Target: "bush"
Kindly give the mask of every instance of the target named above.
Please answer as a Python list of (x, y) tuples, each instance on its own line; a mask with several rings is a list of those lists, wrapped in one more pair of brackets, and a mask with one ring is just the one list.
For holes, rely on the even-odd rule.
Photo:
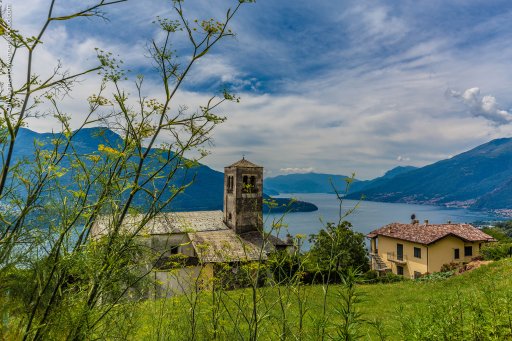
[(497, 260), (508, 257), (512, 256), (512, 242), (505, 243), (499, 242), (497, 243), (491, 243), (486, 245), (482, 248), (480, 253), (485, 260)]
[(509, 231), (504, 228), (497, 226), (495, 227), (486, 227), (482, 229), (483, 232), (489, 235), (497, 240), (497, 241), (502, 242), (508, 242), (512, 241), (512, 238), (507, 234), (507, 230), (509, 234), (511, 232)]
[(391, 272), (385, 272), (382, 274), (380, 276), (378, 272), (374, 270), (370, 270), (363, 274), (363, 280), (367, 283), (393, 283), (407, 280), (409, 279), (405, 277), (400, 275), (397, 275)]
[(440, 271), (441, 273), (448, 272), (452, 271), (457, 270), (462, 267), (462, 263), (454, 262), (450, 262), (452, 263), (447, 263), (442, 265)]

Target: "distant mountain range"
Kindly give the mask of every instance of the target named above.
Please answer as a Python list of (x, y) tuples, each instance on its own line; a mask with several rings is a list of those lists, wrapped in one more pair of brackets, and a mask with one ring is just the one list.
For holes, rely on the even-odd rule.
[[(420, 168), (408, 166), (394, 168), (381, 177), (371, 180), (360, 181), (356, 179), (352, 182), (347, 198), (358, 199), (363, 196), (368, 200), (377, 201), (428, 204), (463, 207), (485, 210), (512, 210), (512, 138), (504, 138), (494, 140), (448, 159)], [(195, 175), (195, 181), (182, 195), (178, 196), (169, 209), (174, 210), (211, 210), (222, 209), (224, 174), (201, 164), (191, 171), (180, 170), (176, 177), (176, 183), (191, 180)], [(309, 173), (284, 175), (264, 179), (265, 193), (271, 195), (279, 193), (334, 193), (333, 186), (341, 193), (345, 192), (347, 176), (341, 175)], [(99, 144), (116, 144), (122, 139), (112, 131), (102, 128), (90, 128), (81, 130), (74, 138), (77, 153), (85, 155), (97, 151)], [(55, 135), (48, 133), (41, 134), (22, 128), (15, 146), (15, 158), (30, 159), (34, 157), (34, 140), (49, 142)], [(312, 204), (300, 202), (293, 204), (292, 211), (309, 211), (318, 209)], [(289, 199), (279, 199), (280, 210), (284, 210)]]
[[(177, 185), (188, 182), (194, 179), (193, 183), (181, 194), (175, 198), (168, 209), (175, 211), (204, 210), (222, 210), (223, 206), (223, 195), (224, 177), (223, 173), (214, 170), (203, 164), (197, 166), (189, 170), (178, 170), (173, 183)], [(81, 130), (73, 139), (76, 153), (80, 155), (86, 155), (92, 153), (97, 152), (99, 144), (112, 145), (122, 144), (122, 140), (120, 136), (108, 129), (102, 128), (87, 128)], [(33, 160), (35, 148), (35, 141), (46, 143), (51, 147), (50, 141), (57, 136), (51, 133), (38, 133), (21, 127), (15, 146), (14, 159), (22, 159)], [(289, 210), (293, 212), (302, 211), (313, 211), (318, 209), (315, 205), (304, 202), (297, 202), (284, 198), (277, 199), (278, 207), (272, 209), (273, 212), (284, 211)], [(65, 162), (61, 165), (65, 167), (69, 166)], [(135, 205), (142, 204), (136, 200)], [(264, 195), (266, 199), (271, 198), (267, 195)], [(60, 180), (66, 183), (66, 178)], [(72, 179), (67, 179), (69, 185)], [(84, 162), (88, 162), (84, 156)], [(267, 205), (263, 209), (268, 210)], [(155, 167), (159, 165), (150, 165)]]
[[(383, 176), (372, 180), (362, 181), (355, 180), (350, 187), (349, 193), (346, 197), (350, 199), (358, 199), (364, 196), (366, 200), (377, 201), (439, 205), (453, 207), (463, 207), (482, 210), (508, 210), (512, 211), (512, 138), (503, 138), (494, 140), (448, 159), (444, 160), (419, 168), (409, 166), (395, 168), (389, 171)], [(308, 174), (291, 174), (265, 179), (266, 190), (282, 193), (301, 193), (320, 192), (329, 193), (333, 192), (329, 179), (333, 179), (337, 189), (343, 192), (345, 175), (320, 174), (310, 173)]]
[(349, 194), (348, 198), (357, 198), (364, 194), (367, 200), (441, 205), (448, 206), (466, 207), (476, 209), (494, 210), (499, 209), (512, 209), (512, 138), (503, 138), (494, 140), (448, 159), (420, 168), (405, 172), (383, 182), (366, 187), (356, 192)]
[(341, 175), (324, 174), (312, 173), (307, 173), (303, 174), (295, 174), (281, 175), (276, 177), (266, 178), (264, 182), (265, 192), (274, 194), (277, 193), (330, 193), (334, 192), (332, 185), (338, 190), (344, 191), (346, 184), (345, 179), (348, 177)]
[[(290, 174), (267, 178), (265, 180), (264, 186), (267, 193), (277, 194), (296, 193), (333, 193), (336, 191), (341, 194), (345, 194), (347, 187), (347, 181), (350, 177), (343, 175), (312, 173), (302, 173), (300, 174)], [(371, 180), (360, 180), (354, 179), (348, 188), (350, 193), (357, 192), (376, 185), (381, 184), (398, 175), (418, 168), (411, 166), (400, 166), (386, 172), (384, 176)]]

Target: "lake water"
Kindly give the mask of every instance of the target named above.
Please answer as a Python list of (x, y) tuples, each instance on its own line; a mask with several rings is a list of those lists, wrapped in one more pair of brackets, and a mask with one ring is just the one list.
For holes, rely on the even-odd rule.
[[(344, 200), (342, 207), (343, 213), (358, 205), (354, 211), (344, 219), (351, 222), (354, 230), (367, 234), (373, 230), (393, 222), (408, 223), (413, 212), (419, 221), (429, 220), (429, 223), (445, 223), (449, 221), (456, 223), (472, 223), (476, 221), (483, 221), (502, 220), (498, 217), (488, 213), (456, 208), (447, 208), (436, 206), (393, 203), (384, 203), (380, 202)], [(339, 205), (335, 194), (315, 193), (299, 193), (295, 194), (286, 194), (275, 197), (290, 197), (313, 203), (318, 206), (319, 210), (314, 212), (300, 212), (287, 214), (284, 218), (284, 223), (288, 225), (288, 230), (292, 235), (301, 234), (309, 235), (318, 232), (326, 222), (337, 222), (339, 214)], [(283, 215), (270, 213), (264, 216), (266, 227), (271, 226), (273, 219), (279, 219)], [(287, 232), (281, 232), (279, 236), (283, 237)]]

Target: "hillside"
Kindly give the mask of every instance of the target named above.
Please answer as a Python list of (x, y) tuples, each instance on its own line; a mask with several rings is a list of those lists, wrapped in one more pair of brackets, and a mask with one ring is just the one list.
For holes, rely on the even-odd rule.
[[(356, 290), (358, 302), (356, 308), (366, 322), (358, 324), (363, 339), (381, 340), (384, 335), (386, 340), (432, 340), (447, 339), (451, 340), (488, 339), (494, 335), (494, 339), (509, 339), (512, 335), (512, 326), (508, 321), (511, 305), (509, 294), (512, 290), (512, 259), (505, 259), (453, 277), (425, 282), (410, 280), (397, 283), (357, 285)], [(185, 339), (190, 333), (190, 304), (196, 304), (196, 331), (199, 339), (211, 339), (214, 322), (224, 326), (218, 331), (220, 339), (233, 339), (249, 335), (247, 323), (242, 319), (236, 325), (229, 321), (240, 315), (249, 318), (251, 313), (251, 289), (222, 292), (219, 301), (212, 301), (211, 292), (204, 292), (191, 302), (185, 297), (181, 297), (145, 302), (133, 307), (132, 316), (136, 316), (132, 326), (136, 332), (133, 339), (152, 339), (157, 335), (169, 339)], [(319, 285), (304, 286), (297, 297), (297, 291), (286, 286), (261, 288), (257, 290), (258, 302), (257, 308), (260, 313), (259, 335), (262, 340), (278, 340), (284, 326), (289, 339), (317, 340), (319, 333), (318, 324), (322, 319), (323, 297), (323, 287)], [(329, 289), (326, 313), (326, 332), (330, 338), (337, 339), (342, 323), (340, 312), (344, 290), (338, 285), (332, 285)], [(302, 321), (303, 325), (300, 331), (300, 308), (303, 312)], [(160, 321), (165, 321), (165, 328)]]
[[(194, 180), (192, 184), (181, 194), (174, 199), (168, 210), (178, 211), (197, 210), (223, 210), (223, 197), (224, 177), (223, 173), (214, 170), (203, 164), (199, 165), (189, 170), (179, 169), (172, 184), (179, 185)], [(82, 155), (97, 153), (99, 144), (116, 146), (122, 144), (121, 137), (109, 129), (101, 128), (87, 128), (80, 131), (74, 138), (74, 145), (77, 153)], [(45, 149), (51, 149), (51, 140), (59, 136), (51, 133), (38, 133), (21, 127), (15, 146), (14, 159), (34, 160), (35, 140), (39, 143), (38, 147)], [(272, 210), (276, 212), (288, 210), (294, 212), (313, 211), (318, 209), (315, 205), (303, 202), (296, 202), (290, 203), (290, 199), (280, 198), (278, 207)], [(72, 179), (62, 177), (62, 182), (72, 186)], [(61, 166), (69, 167), (65, 160)], [(142, 203), (136, 200), (135, 205), (139, 205)], [(87, 158), (83, 158), (85, 163), (89, 162)], [(155, 163), (152, 167), (158, 167)]]
[(348, 198), (357, 198), (364, 194), (367, 199), (375, 201), (396, 202), (458, 206), (482, 209), (502, 209), (511, 207), (512, 199), (511, 183), (512, 179), (512, 139), (508, 138), (494, 140), (453, 157), (421, 168), (412, 170), (350, 194)]

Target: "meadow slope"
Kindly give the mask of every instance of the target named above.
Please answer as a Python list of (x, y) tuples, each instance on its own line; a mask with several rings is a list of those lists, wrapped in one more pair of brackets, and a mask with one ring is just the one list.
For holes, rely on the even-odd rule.
[[(105, 326), (105, 336), (116, 334), (127, 339), (164, 340), (216, 339), (221, 340), (253, 339), (257, 332), (257, 340), (320, 340), (324, 329), (326, 339), (339, 339), (343, 323), (342, 313), (344, 286), (337, 285), (329, 286), (324, 315), (323, 295), (325, 287), (316, 286), (285, 286), (258, 288), (254, 293), (250, 288), (232, 291), (206, 291), (167, 299), (151, 300), (118, 306), (115, 321), (109, 321)], [(353, 317), (359, 316), (359, 323), (354, 324), (362, 339), (385, 340), (479, 339), (512, 339), (512, 258), (485, 265), (472, 271), (446, 279), (425, 282), (412, 281), (384, 284), (359, 284), (356, 290), (356, 313)]]

